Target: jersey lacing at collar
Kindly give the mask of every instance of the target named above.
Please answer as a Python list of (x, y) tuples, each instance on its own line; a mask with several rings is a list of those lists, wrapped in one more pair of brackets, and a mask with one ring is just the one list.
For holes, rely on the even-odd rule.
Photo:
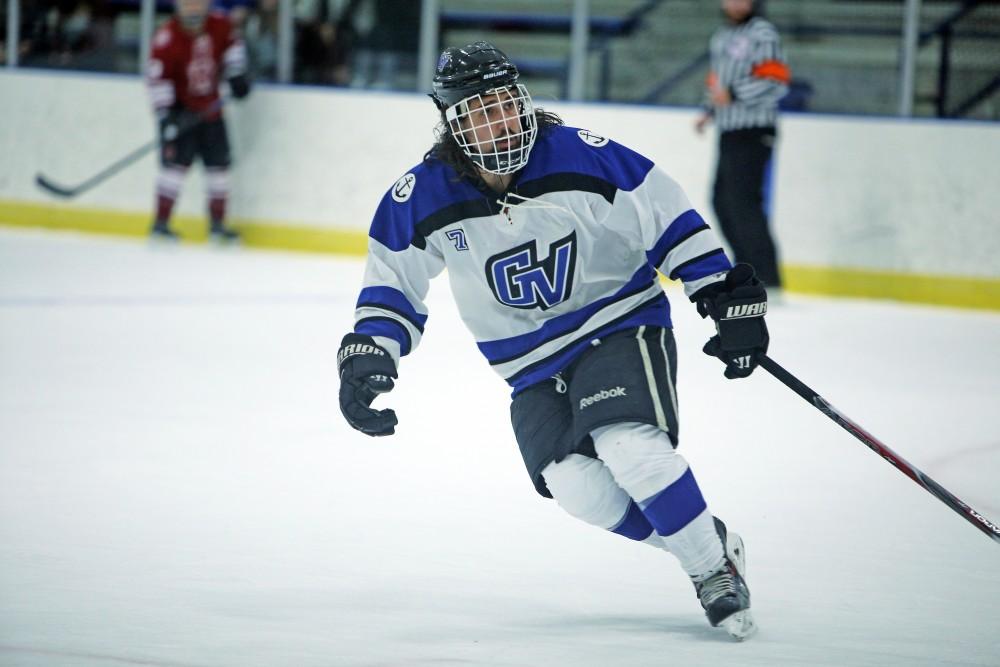
[[(502, 199), (497, 199), (496, 203), (500, 206), (501, 212), (506, 218), (509, 224), (513, 224), (512, 208), (518, 208), (547, 209), (560, 210), (571, 215), (580, 223), (580, 219), (572, 209), (536, 198), (525, 197), (514, 192), (507, 192)], [(522, 200), (519, 202), (513, 202), (509, 200), (512, 198)]]

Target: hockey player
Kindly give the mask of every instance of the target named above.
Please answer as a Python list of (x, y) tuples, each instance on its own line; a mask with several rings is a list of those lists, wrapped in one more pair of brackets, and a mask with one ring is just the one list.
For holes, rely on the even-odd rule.
[(250, 84), (246, 73), (247, 61), (244, 44), (236, 35), (228, 18), (223, 14), (209, 11), (209, 0), (176, 0), (176, 14), (155, 33), (147, 69), (147, 84), (159, 127), (161, 150), (161, 166), (156, 182), (156, 211), (151, 233), (154, 237), (174, 239), (178, 237), (169, 224), (173, 207), (182, 187), (184, 178), (196, 155), (200, 155), (205, 169), (211, 237), (224, 241), (236, 240), (239, 234), (225, 225), (230, 149), (221, 109), (219, 87), (221, 78), (226, 77), (234, 98), (242, 98), (249, 94)]
[(767, 347), (766, 293), (748, 265), (731, 266), (718, 241), (675, 182), (647, 158), (589, 130), (569, 128), (555, 115), (535, 108), (511, 61), (490, 43), (478, 42), (441, 53), (431, 95), (443, 117), (436, 142), (421, 163), (395, 182), (379, 204), (370, 229), (369, 255), (353, 333), (345, 335), (338, 354), (341, 411), (352, 427), (372, 436), (393, 434), (397, 419), (392, 409), (372, 409), (373, 398), (393, 388), (399, 360), (418, 346), (427, 316), (424, 301), (430, 279), (446, 267), (460, 313), (489, 363), (514, 388), (510, 414), (516, 439), (536, 490), (585, 522), (673, 553), (691, 579), (710, 623), (741, 639), (755, 631), (745, 579), (742, 541), (711, 514), (691, 470), (677, 450), (676, 352), (668, 303), (655, 271), (680, 280), (703, 316), (714, 318), (718, 332), (704, 349), (726, 363), (726, 378), (747, 377)]

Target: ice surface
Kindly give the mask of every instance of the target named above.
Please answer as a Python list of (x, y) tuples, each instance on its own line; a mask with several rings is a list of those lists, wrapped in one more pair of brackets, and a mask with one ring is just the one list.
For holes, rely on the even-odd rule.
[[(672, 557), (580, 523), (533, 493), (508, 425), (508, 389), (479, 355), (450, 301), (445, 280), (434, 281), (425, 343), (403, 362), (397, 391), (378, 400), (397, 409), (401, 422), (396, 437), (372, 440), (347, 428), (336, 405), (335, 349), (349, 326), (363, 265), (355, 260), (186, 246), (164, 251), (131, 241), (0, 229), (0, 666), (487, 666), (1000, 665), (1000, 547), (764, 372), (738, 382), (723, 380), (721, 364), (699, 353), (711, 326), (671, 287), (680, 359), (681, 443), (713, 510), (744, 536), (759, 635), (740, 645), (706, 624), (689, 583)], [(985, 515), (1000, 521), (1000, 314), (792, 295), (769, 315), (773, 357), (902, 455)]]

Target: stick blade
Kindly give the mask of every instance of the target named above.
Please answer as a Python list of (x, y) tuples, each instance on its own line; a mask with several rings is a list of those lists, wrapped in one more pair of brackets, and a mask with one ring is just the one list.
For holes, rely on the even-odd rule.
[(35, 178), (35, 182), (37, 186), (53, 195), (65, 198), (71, 197), (76, 193), (75, 189), (64, 187), (54, 183), (48, 179), (43, 174), (38, 173)]

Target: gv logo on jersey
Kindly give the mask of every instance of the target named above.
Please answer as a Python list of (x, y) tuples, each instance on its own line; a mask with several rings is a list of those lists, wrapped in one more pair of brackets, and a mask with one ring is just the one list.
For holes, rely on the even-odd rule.
[(486, 276), (492, 291), (497, 300), (504, 305), (524, 309), (539, 308), (544, 311), (568, 299), (571, 295), (577, 251), (575, 230), (568, 236), (556, 241), (549, 245), (547, 258), (539, 260), (535, 240), (489, 258), (486, 263)]

